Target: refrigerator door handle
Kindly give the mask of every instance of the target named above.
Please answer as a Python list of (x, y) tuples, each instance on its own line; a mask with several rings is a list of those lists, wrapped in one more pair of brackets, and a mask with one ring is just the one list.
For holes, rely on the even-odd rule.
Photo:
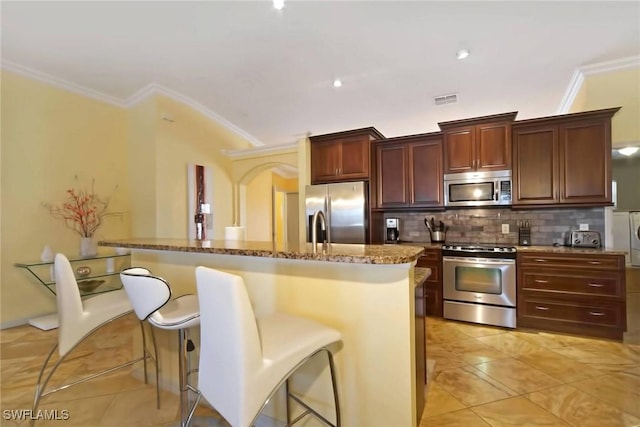
[(329, 194), (325, 200), (325, 204), (326, 222), (327, 222), (326, 227), (326, 243), (331, 243), (331, 195)]

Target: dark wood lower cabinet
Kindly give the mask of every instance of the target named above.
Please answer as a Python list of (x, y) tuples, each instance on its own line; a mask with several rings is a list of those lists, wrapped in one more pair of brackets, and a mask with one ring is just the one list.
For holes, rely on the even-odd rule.
[(621, 340), (626, 327), (626, 303), (624, 255), (576, 254), (537, 252), (518, 253), (517, 258), (518, 283), (517, 326), (521, 327), (562, 332)]
[(416, 287), (415, 294), (415, 348), (416, 370), (416, 411), (417, 425), (419, 425), (424, 410), (425, 402), (425, 392), (427, 371), (426, 368), (426, 346), (425, 313), (424, 290), (424, 284)]
[(443, 311), (442, 275), (442, 253), (440, 247), (425, 247), (425, 253), (418, 260), (416, 265), (419, 267), (425, 267), (431, 269), (431, 275), (426, 279), (424, 287), (424, 294), (426, 305), (426, 316), (443, 317)]

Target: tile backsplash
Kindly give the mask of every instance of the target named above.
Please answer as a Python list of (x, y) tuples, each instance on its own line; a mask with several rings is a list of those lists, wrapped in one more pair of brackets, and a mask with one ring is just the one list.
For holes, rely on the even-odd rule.
[[(449, 226), (446, 236), (446, 243), (460, 242), (514, 245), (518, 245), (518, 227), (519, 221), (529, 220), (531, 228), (531, 245), (541, 245), (564, 244), (565, 232), (579, 229), (580, 224), (588, 224), (589, 230), (601, 232), (604, 247), (604, 208), (564, 209), (516, 210), (506, 209), (463, 209), (449, 210), (442, 212), (409, 212), (385, 213), (385, 218), (395, 217), (400, 219), (400, 240), (406, 241), (425, 242), (430, 242), (429, 233), (424, 223), (425, 218), (434, 218), (436, 224), (440, 221)], [(502, 234), (502, 224), (509, 224), (509, 233)]]

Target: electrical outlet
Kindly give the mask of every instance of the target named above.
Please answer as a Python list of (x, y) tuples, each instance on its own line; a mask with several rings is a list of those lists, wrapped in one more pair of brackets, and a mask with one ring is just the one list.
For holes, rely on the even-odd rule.
[(502, 233), (504, 234), (508, 234), (509, 232), (509, 224), (502, 224)]
[(581, 224), (583, 223), (579, 224), (579, 230), (582, 231), (588, 231), (589, 229), (589, 224)]

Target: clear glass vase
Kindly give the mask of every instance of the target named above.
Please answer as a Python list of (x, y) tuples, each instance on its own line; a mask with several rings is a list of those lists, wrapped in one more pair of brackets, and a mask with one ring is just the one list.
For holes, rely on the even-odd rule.
[(80, 257), (89, 257), (97, 255), (97, 241), (92, 237), (81, 237), (80, 244)]

